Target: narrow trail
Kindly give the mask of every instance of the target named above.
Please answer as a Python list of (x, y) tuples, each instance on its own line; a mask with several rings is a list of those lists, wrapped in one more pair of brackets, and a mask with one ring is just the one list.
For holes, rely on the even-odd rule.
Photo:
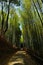
[(5, 65), (39, 65), (41, 64), (37, 64), (37, 62), (33, 59), (32, 59), (30, 55), (29, 55), (24, 51), (18, 51), (14, 54), (13, 55), (9, 60), (9, 62)]

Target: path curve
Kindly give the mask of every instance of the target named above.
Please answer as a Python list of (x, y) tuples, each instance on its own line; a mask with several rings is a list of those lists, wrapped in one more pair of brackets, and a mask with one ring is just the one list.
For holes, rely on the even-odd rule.
[(29, 55), (24, 51), (17, 51), (10, 59), (7, 65), (40, 65), (36, 63), (35, 60), (32, 59), (30, 55)]

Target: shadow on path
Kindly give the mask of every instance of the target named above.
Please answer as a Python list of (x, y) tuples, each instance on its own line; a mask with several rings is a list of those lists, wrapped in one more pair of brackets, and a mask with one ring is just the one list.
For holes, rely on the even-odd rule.
[(17, 51), (10, 59), (7, 65), (40, 65), (38, 64), (37, 63), (34, 59), (32, 59), (30, 55), (29, 55), (24, 51)]

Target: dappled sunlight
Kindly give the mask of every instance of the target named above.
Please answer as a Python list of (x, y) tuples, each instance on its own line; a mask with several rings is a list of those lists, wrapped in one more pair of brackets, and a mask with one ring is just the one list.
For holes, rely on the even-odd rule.
[(26, 52), (24, 51), (20, 51), (16, 52), (16, 54), (26, 54)]
[[(22, 53), (25, 52), (23, 51), (20, 52), (19, 50), (16, 54), (17, 55), (12, 56), (12, 58), (11, 58), (9, 63), (8, 64), (8, 65), (12, 65), (15, 64), (13, 65), (18, 64), (24, 65), (24, 61), (22, 57), (23, 56), (21, 56), (22, 54), (20, 53)], [(18, 54), (20, 54), (21, 54), (19, 57)]]
[(8, 65), (17, 65), (15, 64), (19, 65), (18, 64), (24, 65), (24, 63), (20, 60), (21, 61), (16, 61), (8, 63)]
[(24, 51), (17, 51), (10, 59), (7, 65), (36, 65), (37, 63), (33, 60), (32, 59), (30, 56), (31, 55), (29, 55)]

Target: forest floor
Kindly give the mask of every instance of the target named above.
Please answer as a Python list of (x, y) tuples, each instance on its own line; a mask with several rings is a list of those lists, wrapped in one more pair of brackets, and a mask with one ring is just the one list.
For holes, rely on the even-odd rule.
[(29, 55), (25, 52), (27, 51), (20, 50), (20, 51), (15, 52), (17, 53), (9, 54), (6, 55), (5, 53), (4, 56), (3, 55), (0, 59), (0, 65), (41, 65), (35, 61), (34, 58), (33, 58)]

